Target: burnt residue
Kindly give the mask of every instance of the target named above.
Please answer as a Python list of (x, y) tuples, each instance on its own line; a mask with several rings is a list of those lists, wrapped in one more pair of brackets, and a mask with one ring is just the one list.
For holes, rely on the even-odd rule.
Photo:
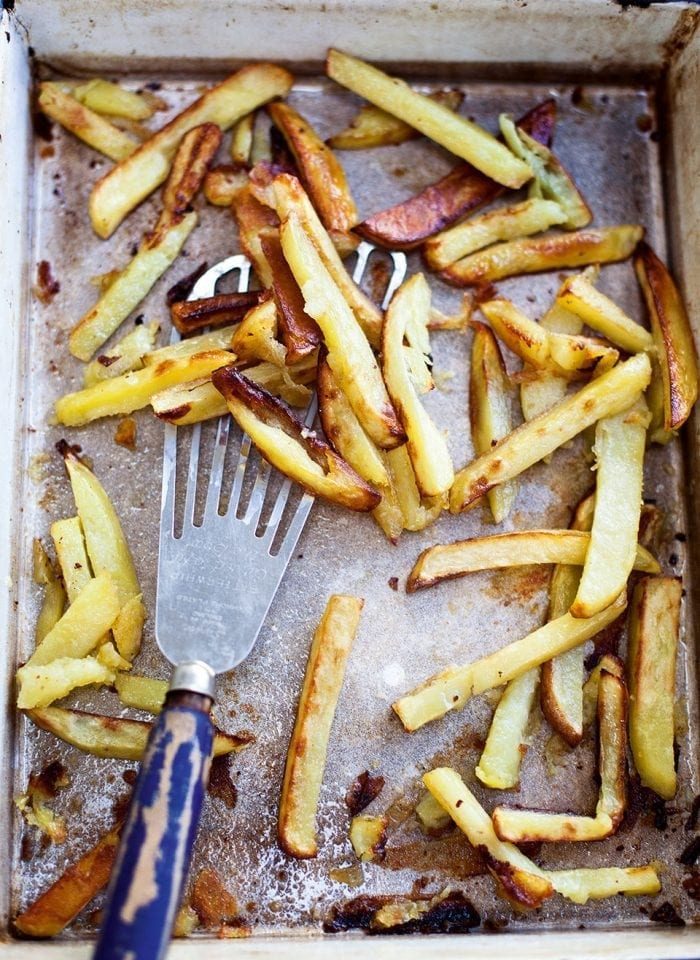
[(634, 771), (630, 771), (628, 782), (628, 789), (627, 808), (620, 832), (626, 832), (633, 829), (641, 815), (652, 821), (657, 829), (664, 830), (667, 824), (665, 809), (665, 804), (661, 801), (663, 812), (663, 819), (660, 819), (658, 807), (659, 797), (650, 789), (642, 785), (639, 775)]
[(60, 788), (68, 785), (69, 781), (68, 775), (65, 767), (60, 761), (55, 760), (46, 765), (40, 773), (36, 774), (31, 774), (29, 780), (29, 789), (46, 800), (53, 799), (56, 797)]
[(204, 261), (194, 270), (179, 280), (168, 289), (166, 293), (166, 302), (168, 307), (177, 302), (185, 300), (189, 295), (198, 279), (205, 273), (208, 268), (208, 262)]
[(372, 777), (366, 769), (354, 781), (346, 794), (345, 801), (351, 816), (355, 816), (365, 809), (380, 793), (384, 786), (385, 782), (384, 778), (380, 776)]
[(112, 815), (115, 822), (120, 823), (124, 821), (128, 813), (132, 797), (132, 789), (119, 795), (112, 803)]
[(678, 859), (680, 863), (689, 866), (695, 865), (700, 855), (700, 836), (696, 836), (683, 850)]
[(41, 303), (45, 305), (49, 304), (61, 289), (60, 282), (53, 276), (51, 264), (48, 260), (40, 260), (37, 265), (37, 278), (33, 290), (34, 294)]
[(685, 829), (689, 831), (697, 830), (698, 823), (700, 816), (700, 795), (697, 795), (694, 799), (692, 804), (690, 813), (685, 824)]
[(220, 800), (231, 810), (235, 808), (238, 798), (238, 791), (232, 779), (230, 767), (231, 756), (224, 755), (215, 758), (212, 762), (208, 790), (210, 794)]
[(383, 934), (413, 934), (466, 933), (480, 924), (480, 916), (470, 901), (460, 892), (456, 891), (449, 894), (417, 918), (389, 927), (373, 925), (376, 914), (381, 908), (393, 903), (427, 902), (434, 898), (427, 895), (419, 897), (400, 896), (361, 896), (332, 908), (323, 923), (323, 930), (327, 933), (343, 932), (353, 929), (361, 929), (372, 935)]
[(97, 358), (97, 362), (101, 365), (107, 368), (117, 361), (119, 358), (118, 354), (113, 356), (103, 355), (99, 355)]
[(650, 915), (650, 920), (656, 923), (676, 927), (681, 927), (685, 926), (685, 922), (671, 903), (666, 901), (653, 911)]
[(682, 886), (687, 896), (696, 901), (700, 901), (700, 873), (694, 871), (691, 875), (683, 879)]

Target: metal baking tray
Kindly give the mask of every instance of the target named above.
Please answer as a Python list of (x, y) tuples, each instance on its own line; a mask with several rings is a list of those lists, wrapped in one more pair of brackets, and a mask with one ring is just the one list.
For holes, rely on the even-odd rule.
[[(134, 553), (147, 604), (153, 610), (162, 427), (146, 410), (139, 415), (136, 452), (115, 446), (112, 420), (69, 431), (49, 425), (55, 397), (79, 385), (79, 364), (67, 355), (67, 333), (96, 296), (88, 278), (124, 261), (156, 214), (157, 200), (146, 201), (106, 243), (95, 238), (87, 217), (88, 190), (110, 164), (54, 126), (50, 144), (32, 135), (30, 93), (33, 75), (119, 74), (132, 87), (155, 81), (174, 114), (193, 98), (201, 85), (254, 58), (288, 63), (298, 78), (290, 100), (326, 136), (345, 125), (359, 102), (324, 78), (319, 65), (329, 44), (381, 61), (428, 88), (446, 83), (464, 85), (467, 113), (492, 128), (502, 109), (517, 114), (550, 95), (558, 101), (555, 148), (593, 207), (596, 224), (643, 222), (650, 243), (672, 263), (693, 317), (700, 305), (700, 275), (691, 269), (700, 254), (696, 111), (700, 53), (697, 9), (679, 2), (640, 10), (598, 0), (416, 4), (413, 18), (384, 2), (269, 4), (211, 4), (195, 18), (184, 2), (85, 5), (21, 0), (4, 16), (0, 161), (6, 192), (2, 221), (0, 359), (9, 402), (0, 443), (0, 535), (4, 581), (0, 625), (7, 640), (2, 757), (8, 785), (0, 819), (4, 876), (0, 890), (3, 926), (105, 831), (132, 764), (83, 756), (14, 716), (11, 676), (30, 648), (39, 597), (31, 579), (31, 540), (72, 509), (71, 495), (54, 443), (62, 437), (82, 445), (115, 502)], [(481, 508), (456, 518), (446, 514), (432, 527), (390, 546), (372, 521), (318, 501), (254, 651), (243, 666), (220, 680), (217, 718), (226, 729), (252, 731), (256, 740), (231, 765), (239, 799), (233, 811), (211, 796), (205, 806), (193, 871), (213, 863), (235, 895), (254, 936), (234, 944), (241, 956), (363, 955), (368, 943), (357, 935), (323, 940), (320, 924), (330, 909), (360, 894), (436, 893), (449, 884), (469, 897), (485, 923), (468, 937), (382, 939), (371, 944), (381, 956), (462, 956), (465, 949), (525, 955), (675, 957), (699, 954), (695, 904), (680, 884), (689, 871), (677, 859), (693, 834), (685, 828), (698, 785), (698, 726), (692, 572), (696, 565), (697, 417), (678, 442), (650, 454), (644, 494), (662, 505), (666, 516), (660, 558), (666, 570), (683, 576), (686, 593), (678, 688), (685, 730), (680, 741), (678, 797), (666, 807), (666, 825), (653, 826), (653, 810), (639, 809), (612, 839), (596, 844), (544, 847), (539, 861), (548, 866), (663, 863), (663, 892), (656, 898), (616, 898), (580, 907), (556, 898), (534, 914), (517, 914), (500, 898), (464, 839), (455, 833), (443, 840), (424, 839), (411, 814), (422, 770), (447, 761), (471, 782), (495, 698), (477, 697), (458, 713), (406, 735), (389, 707), (395, 697), (448, 664), (468, 661), (532, 630), (545, 614), (547, 569), (475, 575), (410, 597), (403, 590), (410, 566), (424, 546), (493, 530)], [(284, 760), (311, 634), (332, 592), (362, 595), (365, 607), (334, 722), (319, 809), (320, 855), (310, 862), (288, 859), (276, 844), (277, 807)], [(421, 139), (401, 146), (341, 155), (362, 217), (410, 195), (448, 170), (454, 160)], [(567, 525), (572, 507), (592, 482), (581, 441), (525, 474), (509, 529)], [(518, 800), (553, 809), (587, 810), (594, 804), (593, 745), (585, 742), (553, 772), (544, 760), (545, 724), (534, 721)], [(433, 335), (437, 388), (428, 399), (429, 411), (444, 429), (457, 467), (472, 456), (466, 414), (467, 334)], [(347, 835), (346, 789), (365, 769), (382, 774), (387, 784), (369, 812), (389, 812), (391, 823), (385, 861), (362, 866), (363, 884), (353, 889), (337, 877), (354, 859)], [(28, 775), (59, 756), (72, 780), (54, 806), (67, 820), (70, 839), (62, 846), (33, 844), (10, 800), (25, 787)], [(231, 215), (197, 201), (202, 220), (181, 258), (137, 311), (162, 322), (161, 343), (167, 340), (164, 289), (205, 259), (212, 263), (237, 249)], [(17, 956), (85, 956), (94, 927), (93, 903), (56, 944), (6, 942)], [(502, 282), (498, 288), (532, 316), (540, 316), (557, 288), (557, 277), (545, 275)], [(642, 305), (629, 263), (605, 268), (600, 286), (637, 316)], [(62, 290), (45, 306), (30, 294), (38, 261), (46, 259)], [(137, 670), (166, 678), (169, 667), (156, 651), (150, 622)], [(173, 945), (174, 956), (217, 955), (235, 947), (198, 937)], [(74, 702), (84, 709), (126, 714), (113, 693), (82, 691)], [(665, 901), (687, 922), (684, 929), (661, 927), (648, 916)], [(436, 306), (456, 309), (460, 293), (432, 280)], [(505, 796), (474, 787), (489, 808)], [(409, 271), (420, 269), (419, 256), (410, 254)]]

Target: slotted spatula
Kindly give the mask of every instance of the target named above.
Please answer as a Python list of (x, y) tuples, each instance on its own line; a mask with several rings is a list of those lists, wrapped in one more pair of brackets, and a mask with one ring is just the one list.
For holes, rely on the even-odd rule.
[[(152, 960), (164, 954), (182, 893), (209, 771), (213, 734), (210, 712), (215, 693), (215, 675), (232, 669), (249, 655), (313, 504), (313, 497), (306, 492), (295, 506), (288, 506), (292, 483), (284, 479), (264, 524), (260, 523), (272, 469), (263, 461), (254, 477), (249, 475), (251, 441), (243, 436), (228, 505), (220, 503), (231, 422), (230, 416), (219, 420), (208, 482), (200, 465), (201, 423), (193, 427), (188, 460), (183, 511), (176, 496), (178, 468), (177, 428), (167, 423), (165, 433), (155, 632), (159, 647), (175, 666), (164, 708), (153, 728), (139, 774), (108, 891), (105, 912), (94, 956), (100, 960)], [(246, 258), (237, 254), (210, 268), (193, 287), (190, 300), (213, 295), (219, 279), (237, 269), (239, 290), (247, 290), (250, 266)], [(384, 299), (385, 307), (406, 273), (404, 254), (391, 254), (394, 266)], [(361, 243), (353, 278), (359, 281), (374, 247)], [(241, 494), (253, 482), (247, 506), (239, 518)], [(307, 427), (312, 424), (316, 408), (315, 399), (306, 415)], [(196, 508), (205, 492), (205, 501), (200, 524)]]

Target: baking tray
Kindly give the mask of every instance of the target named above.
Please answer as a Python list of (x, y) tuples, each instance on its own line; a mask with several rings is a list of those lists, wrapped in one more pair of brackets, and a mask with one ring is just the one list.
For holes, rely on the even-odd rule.
[[(371, 521), (318, 502), (251, 659), (220, 682), (219, 717), (227, 729), (250, 729), (257, 739), (232, 765), (239, 799), (232, 813), (212, 798), (205, 809), (195, 865), (214, 862), (235, 894), (256, 936), (234, 946), (243, 955), (329, 949), (314, 939), (330, 906), (362, 893), (409, 893), (417, 880), (434, 893), (449, 883), (470, 898), (490, 928), (505, 926), (507, 939), (490, 939), (488, 949), (541, 951), (544, 943), (571, 955), (597, 951), (598, 928), (625, 930), (614, 942), (618, 955), (681, 956), (697, 952), (697, 935), (652, 926), (647, 915), (666, 899), (692, 924), (695, 904), (680, 892), (678, 857), (691, 835), (684, 828), (697, 785), (697, 709), (691, 593), (686, 598), (679, 688), (688, 721), (680, 752), (680, 789), (663, 831), (650, 826), (648, 815), (603, 844), (542, 851), (547, 866), (664, 861), (664, 893), (653, 901), (619, 898), (581, 908), (558, 901), (533, 915), (517, 916), (500, 900), (459, 837), (426, 842), (410, 817), (420, 771), (447, 761), (469, 776), (488, 725), (494, 699), (477, 698), (464, 710), (408, 736), (388, 708), (394, 697), (450, 662), (465, 662), (527, 632), (540, 622), (546, 601), (546, 579), (539, 570), (481, 575), (409, 598), (403, 592), (405, 577), (419, 551), (432, 543), (472, 535), (489, 527), (481, 511), (449, 518), (391, 548)], [(290, 59), (300, 79), (290, 100), (327, 135), (351, 117), (357, 101), (319, 76), (318, 65), (328, 41), (376, 59), (390, 58), (425, 84), (464, 81), (469, 113), (491, 126), (500, 109), (518, 113), (550, 94), (559, 102), (556, 149), (592, 203), (597, 223), (643, 222), (652, 245), (671, 259), (692, 311), (699, 300), (689, 270), (698, 235), (686, 226), (698, 201), (692, 178), (691, 125), (679, 121), (697, 89), (697, 47), (691, 41), (694, 18), (688, 5), (672, 4), (641, 13), (606, 3), (491, 4), (492, 24), (479, 27), (479, 3), (469, 12), (450, 4), (388, 46), (392, 11), (383, 4), (361, 4), (341, 16), (337, 5), (285, 7), (241, 4), (236, 12), (236, 57)], [(129, 83), (161, 82), (164, 97), (176, 111), (225, 66), (219, 31), (212, 29), (205, 64), (196, 37), (185, 60), (171, 29), (178, 3), (150, 10), (152, 35), (171, 44), (167, 63), (132, 33), (137, 9), (109, 3), (92, 21), (81, 5), (44, 4), (21, 3), (8, 25), (4, 92), (17, 120), (2, 140), (18, 188), (9, 195), (8, 222), (21, 232), (3, 245), (10, 286), (2, 353), (12, 398), (4, 458), (7, 550), (9, 665), (27, 656), (38, 601), (29, 577), (31, 538), (71, 511), (70, 493), (52, 444), (65, 433), (46, 424), (54, 397), (77, 384), (78, 365), (67, 356), (66, 333), (95, 297), (87, 278), (125, 260), (154, 216), (156, 202), (144, 203), (106, 244), (92, 236), (85, 209), (90, 185), (109, 164), (54, 128), (52, 143), (31, 142), (28, 120), (29, 44), (44, 69), (80, 74), (94, 68), (115, 70), (125, 52), (131, 53)], [(367, 600), (335, 720), (320, 805), (321, 854), (315, 861), (295, 862), (279, 852), (274, 837), (281, 774), (310, 635), (331, 592), (354, 592)], [(31, 899), (104, 830), (130, 764), (86, 758), (15, 719), (9, 706), (4, 748), (15, 775), (12, 791), (21, 792), (29, 774), (60, 754), (73, 782), (56, 804), (70, 825), (68, 847), (32, 850), (15, 815), (2, 817), (9, 876), (3, 893), (6, 918)], [(69, 441), (81, 443), (114, 499), (135, 555), (148, 606), (153, 609), (162, 428), (146, 414), (138, 417), (138, 449), (132, 454), (114, 445), (111, 421), (70, 432)], [(430, 144), (417, 143), (342, 157), (362, 216), (409, 195), (450, 168), (450, 158)], [(684, 442), (652, 455), (644, 495), (663, 503), (667, 516), (660, 558), (690, 586), (696, 445), (691, 424)], [(331, 879), (329, 871), (352, 864), (343, 798), (349, 785), (365, 768), (383, 774), (387, 786), (370, 811), (390, 811), (393, 824), (384, 865), (364, 865), (364, 884), (356, 890)], [(575, 500), (591, 485), (581, 442), (525, 476), (514, 517), (506, 527), (565, 526)], [(444, 427), (457, 466), (469, 459), (465, 390), (469, 337), (434, 335), (437, 389), (429, 399), (431, 414)], [(523, 770), (522, 798), (535, 805), (586, 810), (593, 802), (592, 746), (581, 748), (552, 781), (538, 750), (547, 733), (535, 727)], [(201, 206), (202, 222), (180, 261), (139, 311), (164, 320), (163, 289), (205, 258), (212, 262), (233, 251), (236, 237), (228, 213)], [(556, 277), (546, 276), (500, 283), (498, 288), (536, 317), (556, 289)], [(538, 60), (537, 83), (528, 64), (509, 64), (510, 82), (492, 79), (509, 29), (518, 30)], [(602, 285), (634, 314), (641, 306), (629, 265), (605, 268)], [(17, 944), (11, 949), (30, 955), (49, 949), (80, 956), (93, 929), (88, 911), (65, 936), (65, 946)], [(63, 289), (49, 306), (41, 306), (28, 294), (38, 260), (49, 259)], [(372, 950), (445, 955), (464, 948), (462, 938), (443, 938), (429, 948), (425, 941), (373, 942)], [(138, 671), (167, 676), (149, 631)], [(115, 696), (76, 694), (79, 706), (120, 713)], [(453, 309), (460, 295), (439, 284), (434, 287), (437, 306)], [(334, 937), (331, 948), (354, 954), (368, 945)], [(229, 13), (214, 3), (207, 17), (233, 30)], [(472, 37), (467, 53), (452, 40), (457, 24)], [(175, 948), (187, 955), (216, 946), (193, 940)], [(585, 67), (582, 52), (596, 41), (597, 60)], [(578, 61), (565, 55), (577, 30)], [(562, 46), (541, 47), (543, 29)], [(503, 795), (476, 789), (489, 805)], [(290, 16), (290, 42), (277, 46)], [(118, 20), (124, 28), (116, 40), (108, 31)], [(677, 538), (687, 532), (691, 555)], [(544, 929), (547, 938), (526, 936)]]

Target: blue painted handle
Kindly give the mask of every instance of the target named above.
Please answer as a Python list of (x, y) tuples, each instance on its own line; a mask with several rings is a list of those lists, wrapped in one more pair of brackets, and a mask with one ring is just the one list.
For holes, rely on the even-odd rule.
[(183, 697), (172, 693), (152, 730), (136, 786), (107, 895), (107, 904), (94, 956), (96, 960), (155, 960), (165, 954), (176, 912), (179, 907), (209, 773), (214, 728), (208, 712), (210, 699), (187, 693), (185, 705), (176, 702)]

